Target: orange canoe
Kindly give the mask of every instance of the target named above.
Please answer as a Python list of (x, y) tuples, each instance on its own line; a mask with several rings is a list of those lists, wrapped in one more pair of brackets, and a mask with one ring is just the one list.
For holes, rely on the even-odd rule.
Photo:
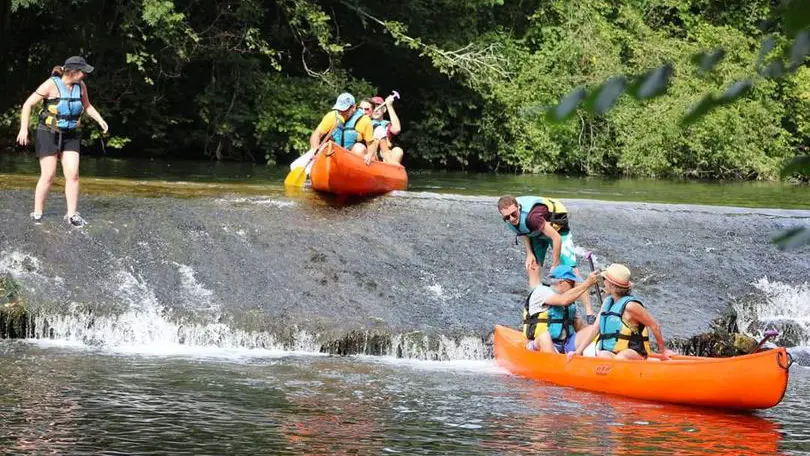
[(407, 174), (405, 168), (398, 164), (389, 164), (376, 161), (367, 166), (363, 159), (350, 153), (346, 149), (331, 143), (316, 156), (310, 174), (313, 189), (336, 194), (347, 195), (370, 195), (386, 193), (393, 190), (403, 190), (407, 188)]
[(527, 341), (520, 331), (496, 325), (494, 337), (494, 350), (497, 363), (514, 374), (559, 385), (645, 400), (699, 406), (746, 410), (771, 408), (781, 401), (786, 390), (791, 360), (784, 347), (748, 355), (728, 358), (713, 358), (678, 356), (669, 361), (617, 360), (577, 356), (569, 363), (564, 355), (537, 352), (526, 349)]

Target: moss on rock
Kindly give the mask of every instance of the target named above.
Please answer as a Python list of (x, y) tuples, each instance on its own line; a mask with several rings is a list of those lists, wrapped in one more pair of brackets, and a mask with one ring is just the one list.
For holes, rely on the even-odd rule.
[(26, 336), (28, 328), (28, 313), (20, 294), (20, 287), (10, 274), (0, 275), (0, 339), (13, 338), (22, 338)]

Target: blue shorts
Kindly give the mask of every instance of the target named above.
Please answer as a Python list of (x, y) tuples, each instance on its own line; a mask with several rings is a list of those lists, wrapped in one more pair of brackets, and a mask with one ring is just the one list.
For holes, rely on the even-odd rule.
[(553, 344), (558, 353), (565, 353), (572, 352), (576, 350), (576, 334), (571, 334), (566, 340), (564, 344), (555, 342)]

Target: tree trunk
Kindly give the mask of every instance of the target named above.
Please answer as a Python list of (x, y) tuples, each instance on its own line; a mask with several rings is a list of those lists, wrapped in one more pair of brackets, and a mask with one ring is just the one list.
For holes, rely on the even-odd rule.
[[(8, 88), (8, 80), (10, 71), (9, 64), (9, 59), (12, 46), (10, 42), (11, 22), (11, 0), (0, 0), (0, 87), (4, 87)], [(6, 97), (0, 98), (0, 113), (4, 112), (11, 101)]]

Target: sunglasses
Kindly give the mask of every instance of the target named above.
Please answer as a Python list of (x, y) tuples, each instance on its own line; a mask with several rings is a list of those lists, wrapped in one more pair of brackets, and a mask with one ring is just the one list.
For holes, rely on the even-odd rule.
[(364, 111), (371, 111), (372, 109), (372, 107), (368, 106), (370, 107), (361, 107), (360, 109)]
[(517, 219), (519, 215), (519, 210), (517, 209), (512, 212), (506, 215), (503, 215), (502, 218), (505, 222), (506, 221), (513, 219)]

